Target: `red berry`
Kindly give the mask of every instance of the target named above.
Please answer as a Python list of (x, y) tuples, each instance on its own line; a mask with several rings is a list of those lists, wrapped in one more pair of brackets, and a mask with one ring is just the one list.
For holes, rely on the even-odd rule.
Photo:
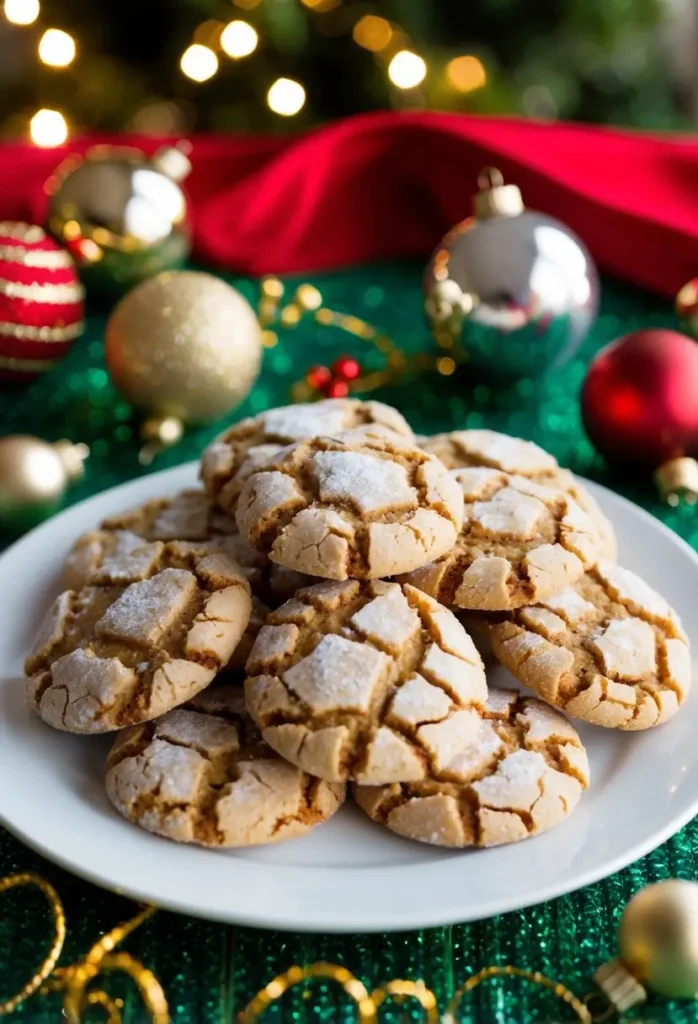
[(310, 368), (306, 375), (306, 380), (309, 386), (318, 391), (322, 391), (329, 385), (332, 380), (332, 374), (330, 370), (327, 366), (317, 365)]
[(361, 367), (357, 360), (349, 356), (342, 356), (336, 360), (332, 367), (333, 375), (347, 381), (358, 379), (361, 373)]
[(347, 396), (349, 392), (349, 388), (348, 383), (344, 380), (337, 380), (335, 379), (326, 387), (325, 392), (329, 398), (343, 398)]

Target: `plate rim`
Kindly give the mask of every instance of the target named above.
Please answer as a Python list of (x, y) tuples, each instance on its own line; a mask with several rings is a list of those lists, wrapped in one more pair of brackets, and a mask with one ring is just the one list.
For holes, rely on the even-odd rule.
[[(99, 887), (134, 900), (198, 918), (234, 925), (280, 930), (286, 932), (339, 934), (395, 932), (468, 923), (500, 914), (522, 910), (579, 890), (614, 874), (658, 848), (689, 822), (698, 812), (698, 790), (683, 812), (672, 815), (664, 826), (611, 859), (575, 875), (572, 885), (563, 878), (537, 888), (532, 898), (523, 892), (518, 898), (506, 895), (489, 899), (487, 912), (463, 916), (464, 909), (455, 905), (451, 911), (442, 908), (431, 914), (421, 907), (414, 911), (407, 907), (398, 915), (381, 910), (380, 918), (360, 917), (366, 910), (353, 912), (350, 919), (346, 913), (341, 921), (324, 918), (314, 906), (310, 921), (297, 917), (290, 921), (288, 914), (276, 916), (273, 908), (262, 904), (252, 913), (243, 911), (232, 916), (228, 907), (202, 909), (184, 896), (174, 896), (156, 900), (135, 881), (126, 885), (115, 885), (108, 875), (56, 852), (7, 818), (0, 799), (0, 824), (25, 845), (69, 873)], [(111, 487), (70, 506), (15, 541), (0, 554), (0, 574), (7, 557), (22, 546), (32, 544), (38, 535), (50, 532), (80, 509), (102, 500), (119, 491), (119, 506), (128, 507), (128, 494), (152, 483), (151, 498), (157, 496), (161, 482), (164, 495), (171, 489), (166, 482), (178, 477), (190, 479), (198, 463), (192, 461), (150, 473)], [(668, 538), (686, 555), (698, 571), (698, 555), (686, 541), (647, 510), (603, 485), (579, 476), (579, 480), (590, 489), (593, 496), (607, 494)], [(402, 865), (388, 869), (394, 872), (415, 866)], [(178, 483), (173, 486), (194, 486), (187, 483)]]

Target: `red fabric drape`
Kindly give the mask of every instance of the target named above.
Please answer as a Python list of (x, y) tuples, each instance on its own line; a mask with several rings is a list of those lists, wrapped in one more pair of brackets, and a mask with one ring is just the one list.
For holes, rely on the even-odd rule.
[[(437, 113), (389, 113), (356, 116), (295, 137), (198, 136), (193, 139), (193, 171), (187, 186), (194, 208), (195, 254), (200, 260), (250, 274), (315, 271), (399, 256), (426, 257), (448, 227), (468, 214), (479, 169), (493, 163), (522, 188), (526, 204), (566, 221), (585, 241), (603, 269), (670, 295), (698, 272), (698, 141), (691, 138), (668, 138), (580, 125), (551, 124)], [(41, 220), (45, 203), (43, 184), (61, 158), (97, 142), (133, 143), (152, 153), (158, 142), (127, 136), (82, 139), (64, 150), (41, 150), (24, 143), (0, 146), (0, 218)]]

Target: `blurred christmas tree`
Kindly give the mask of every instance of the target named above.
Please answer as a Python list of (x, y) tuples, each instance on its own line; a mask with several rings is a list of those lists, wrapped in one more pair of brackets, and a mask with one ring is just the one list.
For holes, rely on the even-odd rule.
[(4, 0), (4, 18), (0, 17), (0, 129), (5, 137), (30, 134), (38, 144), (58, 144), (68, 131), (130, 129), (156, 134), (209, 130), (269, 130), (302, 127), (355, 112), (385, 108), (429, 108), (629, 124), (647, 127), (679, 127), (685, 124), (664, 26), (678, 0), (365, 0)]

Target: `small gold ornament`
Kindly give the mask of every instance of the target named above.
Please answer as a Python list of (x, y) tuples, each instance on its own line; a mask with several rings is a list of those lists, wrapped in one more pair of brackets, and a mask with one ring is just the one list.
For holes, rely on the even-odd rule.
[(659, 994), (671, 998), (698, 998), (698, 884), (690, 881), (668, 880), (645, 887), (630, 900), (622, 916), (619, 931), (619, 958), (601, 966), (594, 975), (594, 980), (620, 1013), (647, 999), (646, 987)]
[(690, 505), (694, 505), (698, 500), (698, 461), (690, 457), (684, 456), (672, 459), (662, 464), (655, 472), (654, 479), (662, 497), (669, 505), (676, 507), (683, 501)]
[(149, 159), (139, 150), (127, 147), (97, 146), (88, 150), (84, 157), (73, 155), (62, 163), (45, 186), (49, 196), (48, 227), (52, 234), (69, 249), (79, 266), (85, 285), (97, 292), (117, 293), (158, 272), (183, 266), (190, 250), (190, 232), (187, 199), (180, 185), (192, 168), (183, 148), (165, 147)]
[(680, 322), (681, 331), (698, 340), (698, 278), (694, 278), (684, 285), (677, 294), (675, 302), (675, 310)]
[(262, 350), (261, 331), (255, 313), (242, 295), (222, 280), (207, 273), (191, 271), (163, 272), (141, 283), (120, 300), (107, 322), (105, 341), (105, 358), (113, 383), (133, 405), (155, 417), (146, 430), (149, 439), (171, 444), (179, 435), (172, 420), (184, 423), (202, 423), (212, 421), (229, 412), (247, 396), (259, 372)]
[(11, 435), (0, 439), (0, 526), (11, 530), (26, 529), (40, 521), (57, 509), (69, 484), (81, 478), (84, 471), (83, 463), (90, 451), (85, 444), (74, 444), (66, 440), (49, 443), (38, 438), (26, 435)]
[(432, 256), (423, 278), (426, 316), (438, 347), (458, 361), (464, 360), (476, 371), (493, 378), (534, 377), (569, 360), (586, 334), (596, 314), (599, 292), (596, 265), (580, 239), (563, 222), (525, 207), (517, 186), (505, 183), (499, 170), (488, 168), (481, 172), (473, 205), (474, 214), (448, 231)]

